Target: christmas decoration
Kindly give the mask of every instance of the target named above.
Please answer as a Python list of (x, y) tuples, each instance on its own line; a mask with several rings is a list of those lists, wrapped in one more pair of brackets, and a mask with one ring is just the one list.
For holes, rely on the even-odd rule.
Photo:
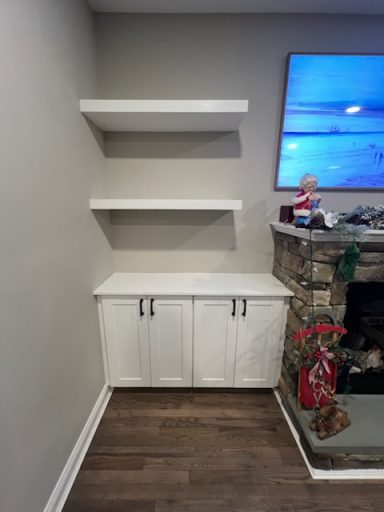
[(352, 244), (348, 245), (340, 261), (337, 269), (337, 273), (341, 280), (349, 283), (353, 281), (354, 277), (355, 270), (360, 256), (360, 249), (354, 241)]
[(334, 403), (329, 405), (323, 406), (317, 411), (313, 420), (310, 425), (310, 429), (313, 431), (317, 431), (318, 438), (322, 440), (337, 434), (346, 428), (351, 424), (347, 412), (338, 408)]
[(379, 230), (384, 229), (384, 206), (381, 205), (374, 207), (364, 205), (360, 205), (352, 211), (344, 216), (343, 221), (350, 224), (361, 225), (365, 225), (368, 229)]
[(346, 348), (340, 347), (339, 342), (342, 335), (347, 333), (346, 329), (339, 325), (319, 324), (299, 332), (293, 336), (293, 340), (298, 343), (298, 361), (299, 373), (298, 406), (303, 405), (306, 409), (318, 408), (329, 403), (333, 398), (335, 394), (337, 373), (338, 368), (342, 365), (347, 365), (351, 366), (353, 361), (353, 352)]
[(318, 209), (321, 198), (316, 192), (317, 182), (317, 177), (311, 174), (304, 174), (300, 181), (300, 190), (296, 196), (290, 199), (294, 206), (293, 214), (295, 218), (295, 225), (298, 227), (305, 227), (309, 225), (311, 218), (311, 214)]

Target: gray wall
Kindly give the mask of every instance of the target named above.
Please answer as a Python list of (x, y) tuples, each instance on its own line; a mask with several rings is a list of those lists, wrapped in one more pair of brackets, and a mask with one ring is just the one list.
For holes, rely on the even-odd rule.
[(42, 512), (78, 437), (104, 384), (97, 310), (92, 291), (112, 270), (112, 259), (108, 242), (88, 207), (89, 197), (105, 191), (104, 156), (89, 128), (79, 112), (78, 97), (95, 95), (95, 48), (92, 16), (83, 0), (4, 0), (1, 6), (0, 29), (1, 96), (0, 157), (1, 176), (0, 227), (1, 236), (0, 273), (0, 511), (5, 512)]
[[(194, 213), (119, 213), (112, 216), (113, 229), (110, 236), (117, 271), (195, 271), (254, 272), (271, 271), (272, 240), (267, 222), (278, 219), (279, 205), (288, 203), (292, 193), (272, 191), (277, 149), (286, 55), (291, 51), (318, 52), (384, 52), (384, 17), (355, 16), (239, 15), (101, 15), (96, 16), (100, 94), (102, 98), (167, 99), (250, 99), (250, 111), (237, 134), (108, 134), (106, 138), (108, 188), (110, 197), (213, 198), (238, 198), (244, 200), (244, 211), (234, 214)], [(324, 192), (322, 205), (327, 209), (349, 210), (361, 202), (379, 204), (381, 196), (377, 194)]]

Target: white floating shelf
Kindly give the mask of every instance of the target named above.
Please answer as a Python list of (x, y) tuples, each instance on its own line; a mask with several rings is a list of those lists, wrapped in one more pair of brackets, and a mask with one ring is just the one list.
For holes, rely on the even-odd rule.
[(188, 199), (90, 199), (90, 208), (93, 210), (242, 210), (242, 200), (198, 200)]
[(223, 131), (236, 131), (248, 109), (248, 100), (107, 100), (83, 99), (79, 103), (81, 112), (99, 128), (105, 131), (166, 132)]

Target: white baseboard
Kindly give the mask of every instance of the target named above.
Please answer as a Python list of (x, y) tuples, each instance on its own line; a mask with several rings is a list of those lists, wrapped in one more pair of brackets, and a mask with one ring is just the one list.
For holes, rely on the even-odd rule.
[(87, 451), (99, 423), (111, 396), (113, 389), (106, 384), (103, 388), (94, 406), (76, 443), (59, 478), (43, 512), (61, 512)]
[(313, 479), (324, 480), (369, 480), (384, 479), (384, 469), (358, 469), (332, 470), (324, 470), (312, 467), (301, 443), (299, 434), (290, 418), (288, 413), (283, 405), (281, 398), (277, 390), (275, 388), (274, 393), (291, 431), (293, 436), (310, 474)]

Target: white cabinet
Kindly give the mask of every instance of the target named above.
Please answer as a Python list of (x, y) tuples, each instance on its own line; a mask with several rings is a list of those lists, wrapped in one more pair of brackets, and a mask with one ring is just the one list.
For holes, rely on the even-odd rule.
[(112, 275), (94, 292), (98, 297), (106, 379), (111, 386), (138, 387), (238, 387), (251, 388), (272, 387), (276, 385), (280, 374), (288, 298), (292, 293), (270, 274), (220, 274), (188, 273), (160, 274), (151, 273), (141, 274), (117, 273)]
[(281, 334), (284, 309), (284, 300), (279, 299), (237, 298), (196, 298), (194, 306), (194, 342), (193, 385), (197, 387), (244, 387), (249, 388), (272, 387), (276, 385), (280, 370), (281, 350)]
[(162, 387), (190, 387), (192, 383), (192, 298), (140, 297), (119, 298), (103, 297), (101, 301), (101, 313), (103, 317), (103, 323), (105, 340), (104, 355), (106, 359), (106, 369), (107, 379), (112, 386), (137, 387), (149, 386)]

